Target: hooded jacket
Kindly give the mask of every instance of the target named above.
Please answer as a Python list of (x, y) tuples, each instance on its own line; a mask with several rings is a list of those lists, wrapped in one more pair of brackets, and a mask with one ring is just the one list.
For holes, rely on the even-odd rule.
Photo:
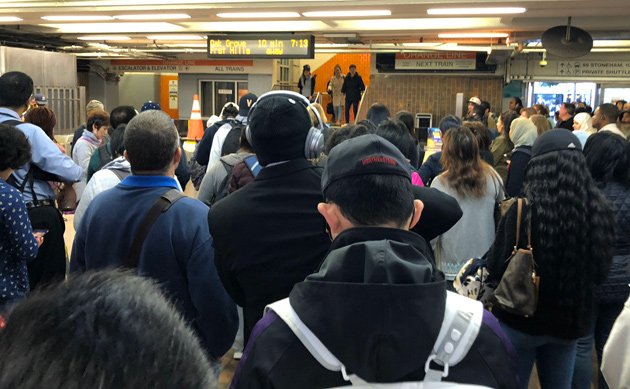
[[(354, 374), (369, 382), (397, 382), (423, 379), (425, 362), (430, 354), (441, 326), (446, 296), (446, 286), (443, 274), (436, 270), (430, 249), (423, 238), (411, 232), (391, 228), (363, 227), (344, 231), (335, 240), (319, 271), (295, 286), (290, 295), (291, 305), (303, 322), (346, 367), (348, 372)], [(274, 312), (268, 312), (255, 327), (232, 383), (233, 388), (321, 388), (347, 385), (340, 373), (327, 370), (316, 361), (282, 320)], [(492, 314), (485, 312), (482, 327), (470, 351), (461, 363), (451, 368), (447, 381), (486, 385), (497, 388), (516, 388), (513, 350)]]

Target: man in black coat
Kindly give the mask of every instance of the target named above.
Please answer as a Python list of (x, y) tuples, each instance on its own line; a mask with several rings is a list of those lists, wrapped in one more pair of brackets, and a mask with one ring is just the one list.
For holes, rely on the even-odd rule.
[[(447, 295), (444, 274), (436, 269), (430, 247), (423, 238), (409, 231), (423, 216), (424, 203), (414, 198), (410, 176), (410, 167), (404, 156), (390, 143), (377, 135), (367, 134), (344, 142), (332, 149), (322, 179), (324, 198), (318, 207), (334, 240), (318, 272), (309, 276), (291, 290), (288, 302), (301, 321), (343, 366), (343, 374), (321, 364), (287, 325), (273, 305), (254, 329), (232, 384), (233, 388), (318, 388), (348, 385), (345, 373), (371, 383), (415, 381), (426, 379), (436, 368), (429, 363), (436, 355), (433, 350), (446, 312), (446, 300), (453, 305), (474, 306), (475, 313), (468, 317), (461, 332), (446, 330), (455, 342), (472, 328), (469, 322), (477, 323), (478, 334), (471, 338), (461, 362), (443, 370), (444, 381), (482, 385), (495, 388), (516, 388), (515, 355), (496, 319), (477, 302), (454, 294)], [(459, 347), (456, 342), (454, 350), (445, 352), (456, 354)]]
[(342, 91), (345, 95), (345, 113), (346, 123), (350, 123), (350, 108), (352, 105), (355, 119), (358, 113), (358, 105), (361, 99), (361, 95), (365, 90), (365, 85), (360, 75), (356, 71), (356, 65), (352, 64), (349, 68), (349, 72), (345, 78), (342, 88)]
[(255, 151), (259, 162), (264, 167), (254, 181), (216, 203), (211, 209), (209, 215), (210, 230), (214, 239), (215, 263), (224, 286), (234, 300), (244, 310), (244, 336), (246, 342), (254, 325), (262, 316), (264, 307), (269, 303), (288, 296), (294, 284), (302, 280), (317, 269), (330, 245), (330, 240), (324, 228), (324, 220), (317, 211), (317, 204), (323, 201), (320, 186), (322, 169), (309, 163), (305, 155), (306, 138), (311, 126), (311, 121), (302, 96), (288, 94), (271, 94), (260, 98), (251, 110), (248, 120), (250, 133), (249, 140)]

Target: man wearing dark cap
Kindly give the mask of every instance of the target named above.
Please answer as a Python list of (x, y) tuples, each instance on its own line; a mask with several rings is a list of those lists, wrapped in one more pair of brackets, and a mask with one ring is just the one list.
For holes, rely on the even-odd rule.
[(315, 207), (323, 200), (320, 189), (321, 169), (310, 164), (305, 155), (305, 146), (311, 123), (304, 97), (294, 92), (270, 92), (261, 97), (249, 113), (249, 140), (255, 152), (260, 165), (264, 166), (254, 181), (214, 204), (208, 216), (211, 234), (214, 238), (215, 262), (224, 286), (237, 304), (244, 308), (244, 336), (246, 342), (253, 327), (262, 316), (264, 307), (269, 303), (288, 296), (294, 284), (302, 280), (316, 270), (329, 247), (330, 241), (324, 229), (324, 222)]
[(365, 86), (361, 76), (356, 72), (356, 65), (352, 64), (349, 68), (349, 72), (346, 76), (342, 88), (342, 93), (345, 94), (345, 113), (346, 123), (350, 123), (350, 108), (352, 107), (354, 114), (355, 122), (358, 111), (358, 105), (361, 99), (362, 94), (365, 89)]
[(222, 155), (222, 151), (225, 140), (232, 129), (231, 128), (245, 126), (249, 123), (247, 118), (250, 110), (253, 105), (257, 100), (257, 96), (251, 92), (242, 96), (239, 100), (239, 107), (238, 114), (235, 118), (231, 119), (218, 129), (213, 139), (207, 166), (211, 166), (218, 161)]
[[(317, 271), (295, 286), (287, 299), (272, 304), (256, 326), (232, 384), (236, 388), (309, 388), (332, 387), (353, 384), (414, 381), (436, 379), (435, 373), (445, 381), (483, 385), (495, 388), (516, 388), (514, 358), (496, 319), (477, 302), (447, 291), (444, 274), (436, 269), (430, 247), (423, 238), (409, 231), (421, 217), (424, 204), (414, 198), (410, 176), (410, 166), (403, 154), (393, 145), (379, 136), (368, 134), (344, 141), (330, 152), (321, 183), (324, 200), (316, 207), (325, 219), (333, 241), (330, 250)], [(445, 369), (432, 365), (431, 361), (444, 361), (437, 339), (443, 332), (448, 338), (446, 354), (463, 355), (462, 359)], [(450, 325), (451, 312), (457, 312), (463, 307), (470, 313), (457, 329)], [(467, 340), (468, 349), (460, 347), (462, 334), (476, 333)], [(324, 355), (322, 347), (330, 354), (327, 358), (315, 357)], [(471, 323), (477, 323), (473, 331)]]

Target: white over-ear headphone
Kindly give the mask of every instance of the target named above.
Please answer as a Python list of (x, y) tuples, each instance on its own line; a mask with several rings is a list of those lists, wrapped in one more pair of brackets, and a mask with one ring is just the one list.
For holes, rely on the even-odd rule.
[(313, 159), (318, 157), (324, 148), (324, 135), (322, 131), (324, 128), (324, 123), (317, 109), (311, 106), (311, 105), (307, 98), (300, 94), (292, 91), (278, 90), (268, 92), (260, 96), (250, 109), (248, 116), (248, 125), (246, 128), (246, 137), (249, 143), (253, 145), (251, 137), (251, 131), (249, 125), (250, 121), (249, 119), (254, 111), (256, 106), (260, 101), (272, 96), (284, 96), (293, 103), (298, 102), (303, 105), (308, 115), (308, 107), (310, 106), (313, 113), (317, 119), (317, 126), (311, 126), (307, 135), (305, 143), (305, 152), (304, 154), (307, 159)]

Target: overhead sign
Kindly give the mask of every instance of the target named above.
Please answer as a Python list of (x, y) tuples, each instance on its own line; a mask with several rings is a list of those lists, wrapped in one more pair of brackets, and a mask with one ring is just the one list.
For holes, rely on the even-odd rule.
[(399, 70), (476, 70), (476, 52), (411, 52), (409, 53), (396, 53), (395, 60), (395, 65), (394, 69)]
[(563, 76), (575, 76), (608, 77), (630, 77), (630, 61), (560, 61), (558, 64), (558, 75)]
[(202, 60), (111, 60), (111, 70), (115, 72), (139, 72), (162, 73), (209, 73), (232, 74), (271, 74), (272, 71), (271, 60), (267, 61), (248, 59), (221, 59), (213, 60), (206, 59)]
[(254, 35), (232, 34), (224, 34), (222, 35), (209, 35), (207, 43), (208, 55), (209, 58), (279, 58), (310, 59), (314, 58), (314, 35), (276, 34), (260, 34)]

